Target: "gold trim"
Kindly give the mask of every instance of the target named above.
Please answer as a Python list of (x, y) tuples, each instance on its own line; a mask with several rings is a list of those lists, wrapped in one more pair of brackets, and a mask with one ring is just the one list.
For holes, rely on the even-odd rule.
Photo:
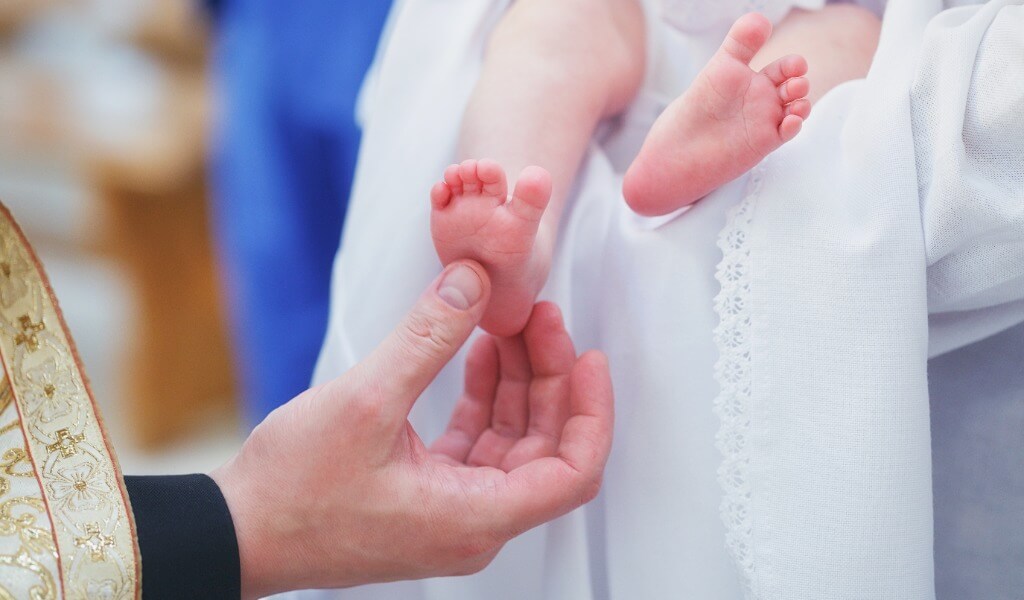
[(72, 341), (40, 264), (7, 209), (0, 203), (0, 361), (4, 367), (0, 379), (0, 451), (0, 598), (140, 600), (141, 596), (141, 569), (132, 514), (122, 477)]

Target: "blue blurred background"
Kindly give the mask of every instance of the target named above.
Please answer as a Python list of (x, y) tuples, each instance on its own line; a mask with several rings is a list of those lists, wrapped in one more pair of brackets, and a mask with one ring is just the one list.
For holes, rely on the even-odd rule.
[(246, 414), (251, 423), (259, 422), (273, 409), (307, 387), (327, 323), (331, 264), (337, 249), (361, 135), (355, 119), (357, 91), (372, 60), (391, 0), (340, 1), (336, 0), (217, 0), (208, 5), (214, 17), (214, 74), (222, 109), (215, 129), (212, 167), (215, 227), (227, 282)]

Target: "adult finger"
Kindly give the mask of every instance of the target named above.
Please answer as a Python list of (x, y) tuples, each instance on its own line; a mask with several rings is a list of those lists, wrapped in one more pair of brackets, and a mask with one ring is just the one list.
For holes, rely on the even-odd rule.
[(499, 531), (514, 535), (565, 514), (594, 498), (599, 490), (605, 465), (611, 448), (614, 415), (612, 387), (606, 359), (599, 352), (589, 352), (578, 360), (572, 371), (571, 414), (564, 428), (556, 456), (534, 460), (510, 472), (496, 493), (497, 497), (491, 506), (489, 516)]
[(498, 383), (498, 353), (494, 338), (490, 336), (482, 336), (473, 345), (467, 357), (464, 392), (457, 403), (445, 432), (431, 447), (431, 452), (446, 456), (458, 463), (463, 463), (479, 437), (491, 424), (491, 412)]
[(561, 312), (555, 304), (547, 302), (537, 304), (523, 335), (534, 379), (532, 384), (528, 430), (530, 434), (538, 434), (554, 441), (558, 440), (570, 411), (568, 390), (570, 374), (576, 361), (576, 353), (572, 341), (565, 328)]
[(557, 306), (549, 302), (536, 304), (522, 336), (531, 372), (531, 380), (526, 394), (528, 405), (528, 422), (525, 435), (505, 455), (500, 464), (500, 469), (509, 472), (539, 458), (556, 455), (563, 429), (570, 413), (570, 373), (576, 361), (576, 356), (572, 341), (565, 329), (560, 311)]
[(530, 365), (521, 335), (509, 338), (495, 338), (499, 360), (499, 377), (495, 394), (490, 426), (480, 437), (468, 456), (466, 463), (473, 466), (488, 466), (500, 468), (507, 454), (522, 438), (526, 431), (529, 417), (528, 399), (531, 381)]
[(491, 427), (495, 431), (514, 439), (520, 438), (526, 432), (528, 417), (527, 395), (532, 378), (526, 349), (521, 335), (510, 338), (503, 338), (496, 340), (500, 362), (500, 375), (496, 392)]
[(364, 384), (404, 418), (425, 388), (432, 382), (443, 367), (451, 360), (479, 322), (489, 298), (490, 283), (485, 270), (477, 263), (467, 260), (451, 263), (421, 297), (413, 308), (396, 328), (371, 354), (360, 366), (360, 375), (367, 378)]

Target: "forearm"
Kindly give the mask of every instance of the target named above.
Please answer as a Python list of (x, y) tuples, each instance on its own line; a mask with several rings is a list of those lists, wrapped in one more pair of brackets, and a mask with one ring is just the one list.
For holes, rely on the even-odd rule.
[(553, 182), (553, 197), (545, 218), (547, 234), (553, 233), (575, 174), (596, 127), (602, 118), (619, 112), (631, 101), (643, 77), (644, 37), (642, 12), (634, 0), (517, 0), (494, 32), (479, 80), (466, 111), (461, 131), (460, 152), (463, 158), (491, 158), (499, 162), (513, 178), (526, 166), (537, 165), (550, 171)]

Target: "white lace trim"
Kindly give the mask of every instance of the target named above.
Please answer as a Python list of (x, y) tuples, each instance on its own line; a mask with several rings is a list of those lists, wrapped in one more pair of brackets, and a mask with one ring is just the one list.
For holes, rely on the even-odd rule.
[(750, 507), (751, 491), (748, 477), (750, 462), (748, 442), (751, 425), (750, 409), (752, 390), (751, 367), (752, 361), (750, 299), (752, 284), (752, 270), (749, 238), (755, 205), (762, 178), (762, 170), (759, 166), (752, 172), (747, 194), (741, 203), (731, 211), (717, 242), (724, 255), (715, 272), (721, 288), (713, 303), (720, 320), (713, 334), (719, 355), (715, 368), (715, 377), (720, 389), (713, 408), (720, 420), (720, 428), (716, 437), (716, 445), (723, 457), (718, 473), (718, 480), (724, 492), (719, 512), (726, 527), (726, 544), (740, 570), (745, 595), (749, 600), (755, 597), (755, 569), (751, 544), (752, 520)]

